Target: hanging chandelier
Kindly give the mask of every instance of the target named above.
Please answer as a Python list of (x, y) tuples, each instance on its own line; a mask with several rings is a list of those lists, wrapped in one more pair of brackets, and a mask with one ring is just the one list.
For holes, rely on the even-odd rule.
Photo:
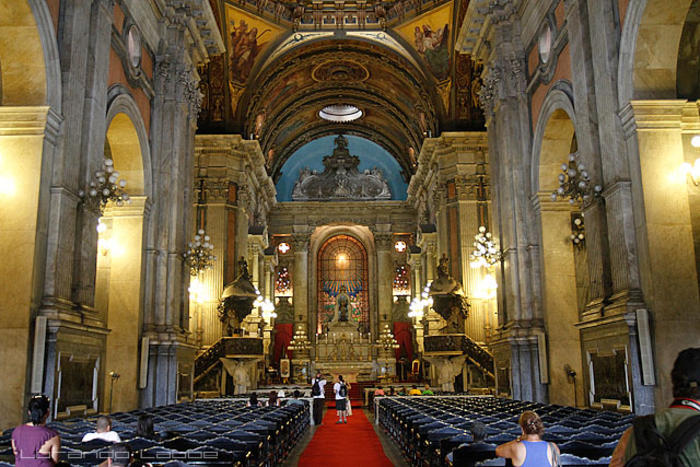
[(385, 324), (376, 341), (375, 345), (383, 350), (388, 351), (392, 349), (397, 349), (400, 347), (398, 343), (390, 329), (388, 324)]
[(488, 268), (492, 267), (500, 261), (502, 256), (500, 251), (492, 239), (492, 234), (487, 231), (485, 226), (480, 226), (478, 234), (474, 236), (475, 240), (473, 244), (474, 248), (470, 255), (470, 265), (475, 268), (482, 266)]
[(311, 343), (308, 338), (307, 334), (302, 325), (300, 325), (295, 332), (292, 339), (288, 345), (286, 350), (297, 351), (303, 351), (307, 350), (311, 348)]
[(96, 206), (102, 216), (108, 202), (112, 201), (118, 206), (122, 206), (126, 203), (130, 203), (131, 199), (124, 189), (127, 182), (123, 179), (119, 179), (120, 173), (114, 169), (114, 164), (112, 159), (104, 158), (102, 169), (94, 172), (94, 180), (90, 181), (88, 191), (80, 190), (78, 194), (82, 199), (84, 203)]
[(192, 242), (188, 242), (188, 249), (183, 255), (186, 263), (190, 269), (190, 275), (196, 276), (203, 271), (212, 268), (216, 258), (212, 253), (214, 246), (210, 241), (210, 237), (206, 235), (204, 229), (199, 229)]
[[(591, 198), (591, 191), (590, 187), (591, 181), (584, 165), (578, 161), (578, 153), (571, 153), (568, 158), (568, 163), (560, 165), (562, 171), (558, 176), (559, 187), (551, 193), (551, 201), (563, 200), (568, 199), (571, 206), (577, 203), (580, 205), (587, 204)], [(601, 185), (594, 185), (592, 195), (596, 197), (600, 196), (602, 189)]]

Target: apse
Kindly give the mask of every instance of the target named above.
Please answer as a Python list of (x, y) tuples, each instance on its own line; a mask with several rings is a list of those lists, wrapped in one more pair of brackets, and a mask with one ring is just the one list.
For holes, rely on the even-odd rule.
[[(277, 194), (277, 202), (292, 201), (292, 190), (302, 170), (306, 168), (320, 172), (324, 171), (323, 158), (333, 153), (335, 135), (330, 135), (313, 140), (295, 151), (282, 167), (281, 174), (276, 184)], [(405, 200), (407, 195), (407, 184), (401, 176), (401, 169), (397, 161), (383, 148), (377, 144), (365, 138), (350, 135), (345, 137), (348, 141), (348, 146), (350, 154), (358, 156), (360, 160), (359, 171), (371, 170), (376, 167), (381, 171), (390, 188), (392, 200)]]

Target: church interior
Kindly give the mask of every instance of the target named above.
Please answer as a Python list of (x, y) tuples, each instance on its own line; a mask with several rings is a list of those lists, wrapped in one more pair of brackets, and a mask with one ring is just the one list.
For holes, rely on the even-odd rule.
[[(29, 399), (38, 393), (50, 397), (49, 421), (62, 434), (66, 455), (82, 452), (70, 437), (102, 414), (112, 414), (115, 429), (128, 431), (143, 412), (162, 418), (159, 428), (193, 435), (137, 449), (188, 453), (214, 446), (222, 465), (318, 465), (334, 452), (320, 442), (335, 425), (333, 385), (341, 374), (350, 386), (351, 426), (363, 419), (379, 460), (352, 457), (352, 465), (443, 465), (446, 442), (464, 434), (463, 420), (488, 419), (490, 443), (504, 443), (514, 415), (533, 408), (561, 429), (557, 443), (566, 443), (565, 428), (584, 421), (609, 429), (600, 438), (578, 439), (561, 455), (607, 464), (616, 440), (635, 416), (653, 413), (671, 400), (671, 368), (679, 350), (700, 345), (700, 1), (692, 0), (83, 0), (0, 0), (0, 257), (0, 371), (0, 431), (25, 422)], [(299, 389), (305, 404), (247, 410), (244, 405), (251, 393), (288, 397)], [(326, 379), (327, 417), (321, 427), (313, 424), (312, 378), (319, 373)], [(13, 462), (7, 431), (0, 439), (0, 461)], [(432, 398), (402, 396), (414, 386), (429, 388)], [(201, 419), (222, 429), (204, 437)], [(412, 426), (420, 415), (441, 423)]]

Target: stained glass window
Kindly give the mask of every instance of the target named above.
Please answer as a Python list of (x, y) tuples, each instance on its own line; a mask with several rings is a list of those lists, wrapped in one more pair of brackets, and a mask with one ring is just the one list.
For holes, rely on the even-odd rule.
[(326, 324), (330, 323), (335, 316), (336, 298), (343, 286), (351, 299), (350, 307), (349, 320), (357, 324), (361, 332), (369, 332), (369, 316), (368, 271), (367, 254), (363, 245), (355, 238), (345, 235), (339, 235), (329, 239), (320, 249), (318, 259), (318, 300), (317, 331), (322, 333)]

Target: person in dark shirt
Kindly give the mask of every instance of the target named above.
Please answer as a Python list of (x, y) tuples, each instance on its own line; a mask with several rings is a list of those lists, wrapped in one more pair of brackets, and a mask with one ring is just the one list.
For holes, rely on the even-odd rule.
[(470, 430), (472, 437), (472, 443), (464, 443), (460, 445), (447, 455), (447, 462), (449, 466), (470, 467), (474, 466), (479, 462), (494, 457), (494, 446), (485, 442), (485, 438), (487, 433), (485, 425), (482, 422), (476, 421), (471, 424)]

